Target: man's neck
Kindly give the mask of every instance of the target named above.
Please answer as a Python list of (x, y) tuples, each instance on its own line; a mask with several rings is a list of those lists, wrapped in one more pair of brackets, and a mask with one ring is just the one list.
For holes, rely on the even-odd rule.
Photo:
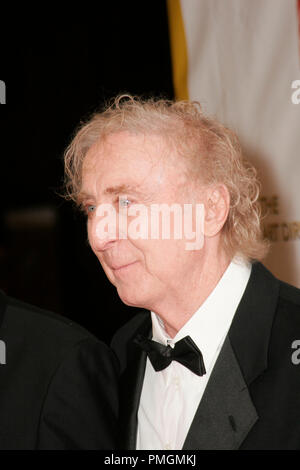
[(191, 275), (189, 279), (189, 284), (187, 289), (181, 288), (177, 295), (170, 298), (162, 305), (158, 308), (153, 310), (161, 319), (164, 324), (165, 331), (171, 338), (175, 337), (178, 332), (184, 325), (200, 307), (205, 301), (217, 285), (230, 263), (230, 259), (224, 255), (221, 260), (219, 257), (214, 263), (205, 264), (203, 267), (201, 272), (196, 275)]

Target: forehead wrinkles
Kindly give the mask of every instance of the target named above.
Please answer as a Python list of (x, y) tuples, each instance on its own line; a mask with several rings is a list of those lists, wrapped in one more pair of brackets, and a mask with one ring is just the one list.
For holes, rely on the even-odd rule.
[(149, 164), (150, 170), (157, 167), (162, 174), (166, 167), (170, 165), (174, 166), (174, 160), (172, 163), (171, 151), (169, 147), (161, 136), (151, 135), (136, 135), (123, 132), (118, 134), (112, 134), (101, 141), (96, 142), (88, 151), (83, 161), (82, 168), (84, 172), (94, 171), (98, 163), (105, 165), (113, 161), (117, 168), (118, 158), (120, 161), (120, 165), (125, 165), (127, 160), (133, 171), (135, 167), (138, 170), (144, 162)]

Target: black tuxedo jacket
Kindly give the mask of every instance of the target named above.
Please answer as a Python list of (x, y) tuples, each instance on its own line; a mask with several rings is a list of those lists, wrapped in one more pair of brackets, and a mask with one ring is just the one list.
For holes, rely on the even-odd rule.
[(85, 330), (64, 317), (50, 313), (9, 298), (0, 291), (0, 449), (115, 449), (115, 443), (117, 412), (117, 366), (115, 358), (109, 348)]
[[(219, 356), (217, 360), (185, 441), (183, 448), (188, 450), (215, 449), (300, 449), (300, 367), (294, 359), (297, 352), (293, 347), (294, 340), (300, 340), (300, 290), (279, 281), (261, 263), (254, 263), (247, 287), (239, 305)], [(124, 449), (134, 449), (136, 445), (137, 423), (137, 415), (145, 370), (146, 353), (131, 341), (139, 333), (151, 336), (151, 320), (149, 312), (145, 311), (135, 317), (117, 332), (111, 344), (119, 359), (121, 375), (120, 412), (120, 447)]]

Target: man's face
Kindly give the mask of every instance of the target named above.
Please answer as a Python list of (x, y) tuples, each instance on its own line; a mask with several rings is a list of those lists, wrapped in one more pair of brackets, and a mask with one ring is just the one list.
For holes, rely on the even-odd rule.
[(97, 208), (104, 203), (113, 205), (117, 213), (125, 209), (119, 207), (120, 200), (128, 209), (131, 205), (142, 204), (149, 209), (152, 204), (183, 204), (192, 202), (185, 173), (184, 162), (168, 148), (162, 138), (155, 136), (136, 135), (123, 132), (110, 135), (102, 144), (96, 144), (89, 150), (83, 163), (81, 197), (88, 214), (88, 235), (90, 246), (100, 262), (108, 278), (115, 286), (122, 301), (127, 304), (154, 310), (159, 305), (168, 301), (168, 297), (173, 295), (185, 286), (188, 281), (190, 272), (200, 255), (186, 249), (186, 240), (182, 239), (176, 240), (171, 235), (170, 239), (146, 239), (120, 238), (117, 231), (104, 237), (99, 235), (99, 217), (97, 217)]

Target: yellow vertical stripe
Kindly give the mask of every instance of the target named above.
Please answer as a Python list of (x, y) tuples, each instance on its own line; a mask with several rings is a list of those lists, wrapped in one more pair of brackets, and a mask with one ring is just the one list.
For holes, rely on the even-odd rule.
[(188, 64), (187, 49), (184, 25), (180, 4), (180, 0), (167, 0), (170, 41), (171, 49), (172, 65), (173, 81), (176, 100), (188, 99), (188, 86), (187, 82), (188, 74)]

